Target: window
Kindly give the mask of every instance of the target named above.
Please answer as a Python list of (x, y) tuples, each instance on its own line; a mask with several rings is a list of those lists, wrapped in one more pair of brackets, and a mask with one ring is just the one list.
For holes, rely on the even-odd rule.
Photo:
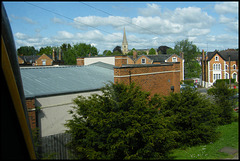
[(233, 68), (234, 69), (236, 69), (236, 65), (234, 63)]
[(213, 64), (213, 70), (221, 70), (221, 64)]
[(225, 73), (225, 79), (229, 79), (228, 73)]
[(42, 65), (46, 65), (46, 59), (42, 59)]
[(172, 62), (177, 62), (177, 58), (176, 57), (172, 57)]
[(233, 73), (233, 79), (235, 79), (236, 81), (237, 75), (236, 73), (235, 73)]
[(221, 79), (221, 74), (215, 74), (214, 73), (213, 78), (214, 81), (218, 79)]
[(219, 61), (219, 57), (217, 55), (215, 58), (215, 61)]
[(228, 65), (225, 65), (225, 70), (229, 69), (228, 68)]
[(142, 60), (141, 58), (141, 63), (144, 64), (146, 64), (146, 59), (144, 57)]

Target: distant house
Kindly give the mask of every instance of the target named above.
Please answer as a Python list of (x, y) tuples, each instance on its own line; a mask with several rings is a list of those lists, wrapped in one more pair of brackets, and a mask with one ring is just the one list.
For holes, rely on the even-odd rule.
[[(239, 76), (238, 72), (239, 64), (239, 51), (234, 51), (230, 50), (226, 51), (220, 51), (209, 52), (206, 54), (204, 53), (204, 49), (202, 52), (202, 58), (201, 62), (202, 66), (202, 83), (203, 87), (208, 87), (212, 86), (214, 82), (218, 79), (229, 79), (229, 76), (234, 79), (235, 79), (237, 83), (239, 80), (238, 76)], [(229, 63), (229, 58), (230, 60), (230, 66)], [(230, 74), (229, 71), (229, 67), (230, 69)]]
[(58, 56), (54, 50), (53, 49), (53, 54), (51, 55), (42, 54), (42, 55), (23, 56), (18, 56), (18, 61), (20, 66), (44, 66), (59, 65), (63, 65), (64, 63), (63, 59), (62, 61), (62, 55), (60, 50)]
[(89, 65), (93, 63), (100, 62), (101, 62), (117, 66), (120, 66), (128, 64), (160, 64), (168, 62), (180, 62), (180, 80), (184, 80), (184, 63), (183, 54), (180, 56), (176, 54), (169, 55), (167, 54), (149, 55), (138, 55), (136, 51), (134, 51), (132, 56), (126, 55), (111, 56), (97, 57), (96, 56), (92, 57), (85, 57), (77, 58), (77, 65), (81, 66), (84, 65)]

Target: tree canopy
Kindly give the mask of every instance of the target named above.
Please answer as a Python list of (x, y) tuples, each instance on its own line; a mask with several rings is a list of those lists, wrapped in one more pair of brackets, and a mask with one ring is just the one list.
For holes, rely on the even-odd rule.
[(17, 49), (17, 52), (18, 56), (26, 56), (37, 55), (38, 51), (32, 46), (21, 46), (21, 47)]
[(184, 61), (185, 59), (184, 66), (184, 73), (186, 78), (190, 78), (199, 77), (201, 72), (201, 67), (199, 63), (198, 63), (196, 59), (198, 55), (200, 52), (196, 45), (186, 39), (185, 40), (179, 41), (175, 43), (174, 52), (179, 55), (182, 51), (184, 54)]
[(156, 52), (154, 48), (151, 48), (149, 51), (149, 55), (156, 55)]

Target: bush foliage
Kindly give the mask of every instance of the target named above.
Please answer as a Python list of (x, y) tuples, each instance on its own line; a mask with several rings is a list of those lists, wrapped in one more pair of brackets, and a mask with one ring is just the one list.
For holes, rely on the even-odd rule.
[(214, 105), (204, 96), (200, 94), (197, 90), (188, 87), (181, 93), (173, 93), (169, 96), (165, 97), (165, 101), (163, 103), (160, 108), (161, 108), (160, 113), (164, 115), (165, 118), (169, 118), (171, 121), (170, 126), (171, 130), (177, 131), (179, 135), (175, 138), (179, 146), (190, 146), (194, 145), (207, 143), (212, 142), (216, 140), (218, 135), (215, 131), (216, 127), (218, 124), (218, 117), (216, 109)]
[(66, 126), (69, 130), (65, 131), (72, 135), (72, 140), (69, 144), (72, 152), (77, 155), (78, 159), (168, 159), (170, 153), (173, 148), (184, 146), (190, 146), (200, 144), (204, 144), (215, 141), (219, 136), (215, 129), (221, 120), (219, 117), (219, 108), (205, 96), (200, 94), (197, 90), (188, 87), (181, 93), (171, 93), (170, 96), (161, 97), (157, 94), (150, 98), (150, 93), (143, 91), (133, 83), (126, 85), (117, 83), (115, 84), (112, 83), (103, 87), (101, 95), (96, 94), (92, 95), (87, 98), (79, 96), (74, 100), (75, 105), (71, 111), (69, 111), (72, 115), (72, 119), (67, 121)]
[(68, 128), (67, 132), (72, 134), (72, 140), (70, 143), (72, 151), (77, 154), (79, 159), (167, 159), (169, 152), (176, 144), (174, 139), (177, 133), (167, 128), (169, 120), (163, 118), (163, 116), (158, 114), (158, 110), (153, 105), (149, 98), (150, 93), (139, 90), (141, 88), (132, 84), (127, 86), (123, 84), (111, 84), (102, 89), (102, 95), (95, 94), (87, 98), (80, 96), (74, 100), (75, 104), (74, 110), (70, 111), (74, 119), (67, 121), (66, 125)]
[(219, 81), (221, 82), (216, 83), (212, 88), (207, 91), (208, 94), (213, 96), (216, 104), (217, 106), (218, 114), (220, 119), (219, 124), (222, 125), (228, 124), (234, 121), (235, 117), (234, 119), (233, 110), (233, 106), (236, 100), (232, 99), (235, 93), (233, 89), (230, 89), (228, 85), (223, 81)]

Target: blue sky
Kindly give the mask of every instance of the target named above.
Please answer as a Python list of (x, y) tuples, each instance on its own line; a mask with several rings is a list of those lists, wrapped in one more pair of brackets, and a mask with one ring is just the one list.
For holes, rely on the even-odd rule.
[(3, 3), (7, 12), (17, 48), (21, 46), (33, 46), (37, 49), (47, 46), (59, 46), (63, 43), (68, 43), (72, 44), (81, 43), (85, 43), (93, 45), (98, 49), (100, 54), (105, 50), (113, 50), (114, 47), (122, 44), (123, 32), (125, 26), (129, 50), (133, 48), (139, 49), (154, 48), (165, 45), (173, 48), (176, 42), (187, 38), (195, 44), (200, 50), (204, 49), (205, 51), (222, 50), (230, 48), (238, 48), (239, 27), (238, 6), (238, 1), (232, 2), (180, 2), (168, 2), (141, 2), (129, 2), (125, 1), (113, 2), (92, 2), (88, 1), (84, 2), (19, 2), (6, 2)]

